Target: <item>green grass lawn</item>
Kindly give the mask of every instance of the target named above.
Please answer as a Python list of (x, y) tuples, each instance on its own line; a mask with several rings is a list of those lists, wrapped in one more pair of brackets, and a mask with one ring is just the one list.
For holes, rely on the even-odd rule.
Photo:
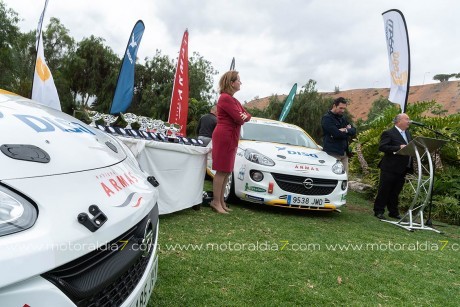
[[(378, 306), (411, 305), (425, 306), (432, 305), (457, 306), (460, 295), (460, 227), (447, 225), (434, 221), (434, 227), (441, 230), (443, 234), (425, 230), (411, 232), (391, 224), (380, 221), (372, 215), (372, 204), (356, 193), (350, 192), (347, 199), (347, 205), (340, 213), (334, 212), (326, 213), (277, 208), (243, 202), (236, 202), (230, 206), (234, 210), (228, 215), (217, 214), (208, 207), (202, 206), (200, 210), (189, 209), (160, 217), (159, 252), (159, 276), (148, 306), (232, 306), (255, 305), (267, 306), (296, 305), (370, 305)], [(205, 182), (205, 189), (210, 189), (210, 182)]]

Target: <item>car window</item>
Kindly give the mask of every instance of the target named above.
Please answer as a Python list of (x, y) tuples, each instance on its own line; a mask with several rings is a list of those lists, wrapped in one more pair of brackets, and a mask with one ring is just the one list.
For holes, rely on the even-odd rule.
[(306, 134), (303, 131), (292, 128), (285, 127), (273, 124), (257, 124), (249, 122), (243, 125), (241, 130), (240, 139), (245, 140), (249, 140), (267, 142), (274, 142), (283, 144), (287, 144), (312, 148), (318, 148), (315, 142)]

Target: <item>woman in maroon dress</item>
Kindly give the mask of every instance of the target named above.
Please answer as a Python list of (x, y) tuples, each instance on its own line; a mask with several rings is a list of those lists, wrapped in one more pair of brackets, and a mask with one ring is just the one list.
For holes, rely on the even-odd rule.
[(217, 213), (228, 213), (229, 209), (224, 201), (224, 194), (225, 188), (228, 178), (233, 170), (240, 133), (241, 125), (250, 120), (251, 116), (233, 96), (236, 92), (240, 90), (241, 82), (237, 71), (232, 70), (225, 73), (221, 78), (219, 82), (220, 94), (217, 105), (217, 124), (212, 136), (212, 155), (213, 163), (212, 167), (216, 172), (213, 181), (213, 200), (210, 205)]

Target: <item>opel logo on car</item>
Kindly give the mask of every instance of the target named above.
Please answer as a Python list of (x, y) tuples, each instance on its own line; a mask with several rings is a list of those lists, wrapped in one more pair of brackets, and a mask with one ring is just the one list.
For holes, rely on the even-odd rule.
[(306, 178), (303, 182), (303, 186), (307, 189), (311, 189), (313, 186), (313, 179), (309, 178)]
[(144, 237), (142, 241), (142, 245), (143, 249), (142, 257), (148, 257), (152, 248), (153, 244), (153, 236), (154, 234), (151, 221), (150, 218), (146, 224), (146, 225), (144, 233)]

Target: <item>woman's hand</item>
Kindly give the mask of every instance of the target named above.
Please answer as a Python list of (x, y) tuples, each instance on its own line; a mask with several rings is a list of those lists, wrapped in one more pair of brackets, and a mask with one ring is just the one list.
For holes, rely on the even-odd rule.
[(248, 116), (247, 115), (246, 113), (240, 113), (240, 118), (241, 116), (242, 120), (246, 120)]

